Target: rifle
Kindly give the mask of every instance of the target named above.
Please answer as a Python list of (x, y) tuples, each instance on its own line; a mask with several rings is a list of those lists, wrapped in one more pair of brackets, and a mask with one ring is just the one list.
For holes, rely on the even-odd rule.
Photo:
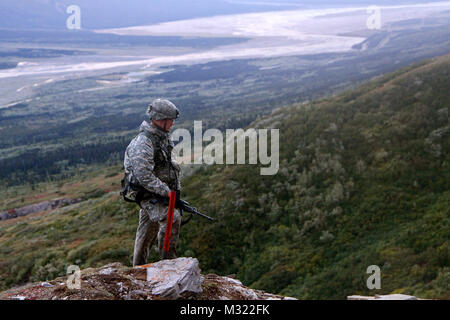
[[(191, 214), (187, 220), (183, 221), (181, 225), (183, 225), (189, 222), (193, 217), (195, 215), (205, 218), (211, 221), (215, 221), (216, 219), (199, 212), (195, 207), (190, 206), (188, 202), (184, 200), (180, 199), (175, 203), (175, 208), (179, 209), (181, 216), (183, 216), (183, 212), (187, 212)], [(161, 195), (154, 193), (147, 193), (147, 195), (144, 199), (148, 198), (152, 199), (153, 204), (160, 202), (166, 205), (169, 205), (169, 198), (161, 196)]]
[(184, 200), (180, 199), (176, 204), (175, 207), (179, 209), (180, 211), (181, 216), (183, 216), (183, 211), (187, 212), (191, 214), (188, 219), (182, 222), (182, 226), (183, 225), (190, 221), (194, 215), (198, 215), (199, 216), (207, 219), (211, 221), (215, 221), (215, 219), (197, 211), (198, 210), (194, 207), (190, 206), (188, 202)]

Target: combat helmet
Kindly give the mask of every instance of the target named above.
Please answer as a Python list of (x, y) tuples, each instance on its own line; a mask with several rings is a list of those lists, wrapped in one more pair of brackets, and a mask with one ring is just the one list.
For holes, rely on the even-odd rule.
[(170, 101), (166, 99), (157, 99), (153, 101), (152, 101), (148, 108), (147, 113), (149, 116), (151, 120), (176, 119), (179, 117), (179, 111), (177, 107)]

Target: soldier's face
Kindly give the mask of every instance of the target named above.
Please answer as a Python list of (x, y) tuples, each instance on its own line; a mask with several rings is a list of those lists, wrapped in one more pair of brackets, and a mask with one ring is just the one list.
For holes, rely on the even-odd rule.
[(156, 124), (158, 126), (163, 129), (165, 130), (163, 131), (169, 132), (174, 123), (174, 119), (165, 119), (161, 120), (153, 120)]
[(170, 131), (170, 130), (174, 123), (174, 120), (172, 119), (166, 119), (162, 121), (166, 122), (164, 124), (164, 128), (166, 131)]

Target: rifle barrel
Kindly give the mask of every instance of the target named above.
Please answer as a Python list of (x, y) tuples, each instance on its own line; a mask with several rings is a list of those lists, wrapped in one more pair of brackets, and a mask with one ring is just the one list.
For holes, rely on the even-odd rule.
[(215, 219), (199, 212), (197, 211), (196, 210), (195, 214), (199, 215), (211, 221), (215, 221)]
[(194, 208), (189, 206), (185, 206), (185, 210), (184, 211), (192, 213), (198, 215), (207, 219), (211, 221), (215, 221), (215, 219), (199, 212)]

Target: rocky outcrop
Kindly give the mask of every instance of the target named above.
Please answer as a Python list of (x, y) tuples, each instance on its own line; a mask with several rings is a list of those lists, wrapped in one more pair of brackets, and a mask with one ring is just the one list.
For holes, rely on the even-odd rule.
[(0, 300), (148, 300), (164, 300), (185, 299), (208, 300), (290, 300), (294, 299), (264, 292), (246, 287), (239, 281), (230, 277), (212, 274), (201, 275), (197, 259), (193, 258), (180, 258), (172, 260), (164, 260), (150, 264), (133, 268), (124, 266), (118, 262), (98, 268), (87, 268), (77, 273), (46, 282), (29, 284), (20, 288), (16, 288), (0, 293)]
[(61, 199), (58, 199), (46, 201), (36, 204), (34, 204), (15, 209), (11, 209), (7, 211), (0, 212), (0, 220), (4, 220), (11, 219), (35, 213), (42, 212), (55, 209), (64, 206), (69, 205), (80, 202), (82, 199), (72, 199), (65, 198)]

